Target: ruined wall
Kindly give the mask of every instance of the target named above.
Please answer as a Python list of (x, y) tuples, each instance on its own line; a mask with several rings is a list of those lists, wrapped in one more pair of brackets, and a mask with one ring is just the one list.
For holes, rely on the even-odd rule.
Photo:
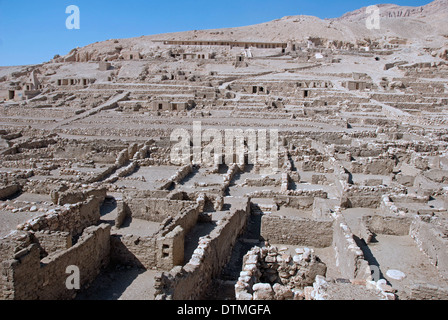
[(175, 266), (184, 264), (184, 248), (185, 236), (196, 224), (201, 211), (199, 205), (190, 203), (190, 207), (184, 209), (177, 215), (174, 218), (170, 217), (165, 219), (160, 228), (154, 235), (143, 237), (135, 235), (120, 235), (116, 234), (111, 236), (111, 262), (113, 263), (134, 266), (149, 269), (170, 270)]
[(404, 193), (407, 191), (404, 189), (395, 189), (390, 187), (380, 186), (362, 186), (348, 185), (344, 183), (336, 185), (342, 189), (341, 195), (342, 199), (341, 206), (348, 208), (355, 208), (359, 207), (366, 208), (379, 208), (382, 202), (382, 198), (384, 194), (399, 193)]
[(308, 286), (312, 286), (315, 280), (318, 275), (325, 276), (327, 271), (327, 267), (315, 254), (313, 249), (305, 248), (296, 248), (294, 257), (272, 246), (270, 247), (254, 247), (243, 257), (243, 268), (235, 288), (235, 296), (237, 300), (303, 300), (303, 289)]
[(446, 234), (443, 230), (430, 220), (424, 217), (416, 217), (413, 221), (410, 228), (410, 235), (418, 245), (419, 249), (425, 253), (429, 257), (432, 264), (436, 265), (440, 275), (448, 280), (448, 254), (446, 249), (448, 246), (448, 238)]
[(174, 217), (186, 208), (194, 204), (194, 202), (189, 201), (185, 201), (162, 199), (129, 198), (127, 198), (123, 201), (125, 201), (129, 208), (132, 217), (134, 218), (161, 223), (167, 218)]
[(52, 192), (52, 198), (55, 204), (61, 205), (70, 204), (74, 204), (88, 200), (92, 196), (96, 197), (102, 203), (106, 197), (107, 193), (106, 187), (100, 189), (78, 190), (68, 190), (64, 192), (60, 192), (56, 191)]
[(387, 216), (381, 216), (377, 215), (375, 216), (365, 216), (361, 218), (360, 224), (360, 228), (361, 236), (365, 241), (368, 245), (370, 243), (375, 233), (376, 234), (382, 234), (387, 235), (402, 236), (409, 235), (410, 226), (412, 221), (410, 218), (403, 217)]
[(319, 248), (323, 248), (331, 246), (333, 239), (333, 221), (314, 220), (301, 218), (293, 219), (282, 218), (277, 216), (263, 215), (261, 225), (261, 236), (266, 240), (274, 244), (279, 244), (303, 246), (307, 246)]
[(59, 232), (41, 231), (34, 233), (35, 239), (45, 254), (50, 254), (54, 253), (58, 251), (66, 250), (72, 247), (72, 238), (69, 232)]
[(117, 170), (117, 166), (115, 164), (108, 167), (102, 171), (96, 174), (92, 177), (87, 180), (86, 183), (91, 183), (98, 182), (103, 180)]
[(147, 237), (143, 237), (134, 235), (112, 235), (110, 239), (111, 247), (111, 263), (133, 266), (149, 269), (157, 266), (157, 243), (156, 238), (151, 236)]
[(329, 197), (326, 191), (320, 190), (288, 190), (284, 192), (276, 192), (269, 190), (265, 191), (259, 191), (253, 192), (248, 195), (251, 199), (262, 198), (272, 198), (278, 206), (283, 206), (297, 209), (304, 210), (312, 208), (315, 198), (321, 198), (325, 199)]
[(184, 264), (185, 242), (185, 235), (186, 233), (182, 227), (176, 226), (173, 230), (166, 234), (161, 237), (157, 238), (157, 268), (163, 270), (170, 270), (176, 266), (180, 266)]
[(161, 231), (162, 236), (168, 232), (170, 232), (179, 226), (183, 228), (187, 233), (196, 225), (198, 220), (199, 214), (203, 212), (200, 204), (196, 203), (188, 202), (189, 206), (185, 208), (183, 208), (181, 212), (173, 218), (168, 218), (167, 222), (163, 225), (165, 225)]
[(395, 165), (395, 160), (388, 158), (384, 159), (374, 158), (366, 158), (368, 159), (363, 159), (356, 161), (351, 162), (350, 171), (353, 173), (359, 173), (377, 175), (388, 175), (392, 173), (394, 169)]
[(102, 203), (101, 199), (92, 196), (86, 201), (71, 205), (66, 205), (59, 211), (54, 209), (50, 210), (44, 215), (33, 219), (17, 227), (20, 230), (29, 231), (33, 231), (35, 232), (44, 230), (53, 231), (63, 231), (68, 232), (72, 235), (79, 235), (86, 228), (90, 226), (95, 225), (99, 222), (101, 216), (100, 213), (100, 207)]
[(272, 186), (279, 186), (281, 185), (281, 181), (278, 179), (277, 179), (266, 177), (262, 178), (256, 179), (245, 179), (244, 185), (249, 186), (259, 187)]
[[(311, 209), (314, 203), (315, 198), (319, 198), (318, 197), (303, 195), (305, 196), (275, 196), (274, 198), (274, 202), (280, 207), (287, 207), (296, 209), (301, 210), (306, 210)], [(327, 197), (322, 197), (325, 198)]]
[(169, 272), (159, 274), (156, 278), (156, 299), (159, 300), (171, 299), (176, 300), (190, 300), (201, 299), (203, 292), (210, 284), (212, 279), (220, 273), (223, 267), (228, 261), (234, 244), (246, 225), (250, 212), (249, 200), (246, 204), (240, 208), (235, 208), (224, 217), (213, 231), (208, 236), (201, 239), (197, 248), (188, 264), (183, 267), (177, 267)]
[(3, 286), (3, 298), (9, 300), (63, 300), (75, 298), (76, 291), (67, 289), (66, 285), (66, 281), (70, 274), (66, 273), (68, 266), (77, 266), (80, 271), (80, 282), (81, 288), (92, 282), (99, 273), (101, 269), (108, 265), (109, 261), (110, 243), (110, 225), (103, 224), (97, 227), (91, 227), (87, 228), (76, 244), (72, 247), (66, 250), (48, 256), (41, 260), (40, 257), (40, 250), (38, 244), (33, 244), (11, 256), (9, 260), (3, 261), (3, 270), (2, 274)]
[(368, 263), (364, 258), (363, 252), (361, 250), (356, 244), (352, 233), (346, 223), (342, 215), (337, 212), (333, 215), (335, 219), (333, 231), (333, 246), (335, 250), (336, 264), (344, 278), (349, 279), (358, 279), (363, 280), (370, 279), (371, 273)]
[(192, 165), (187, 165), (182, 167), (171, 177), (158, 189), (160, 190), (169, 189), (173, 184), (178, 183), (179, 183), (194, 170)]
[(413, 300), (448, 300), (448, 288), (438, 287), (433, 285), (421, 283), (422, 284), (417, 284), (410, 286), (410, 299)]

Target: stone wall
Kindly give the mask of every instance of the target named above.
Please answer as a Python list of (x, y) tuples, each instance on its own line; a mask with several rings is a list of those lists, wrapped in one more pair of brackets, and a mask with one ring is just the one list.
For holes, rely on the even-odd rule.
[(423, 284), (415, 284), (410, 287), (410, 291), (409, 298), (412, 300), (448, 300), (448, 288), (439, 287), (432, 285), (421, 283)]
[(86, 201), (70, 205), (66, 205), (61, 209), (54, 209), (50, 210), (45, 214), (35, 218), (23, 224), (18, 226), (19, 230), (39, 232), (37, 231), (61, 231), (68, 232), (72, 235), (80, 235), (84, 229), (90, 226), (95, 225), (100, 221), (101, 214), (100, 213), (100, 207), (102, 203), (102, 199), (92, 196)]
[(307, 246), (319, 248), (323, 248), (331, 246), (333, 239), (333, 221), (318, 220), (314, 220), (302, 218), (291, 219), (268, 215), (263, 215), (261, 225), (261, 236), (266, 240), (273, 244), (278, 244), (302, 246)]
[(40, 231), (33, 234), (37, 242), (40, 246), (44, 254), (47, 255), (60, 251), (66, 250), (72, 247), (72, 238), (69, 232), (64, 232)]
[(382, 234), (387, 235), (402, 236), (409, 235), (410, 226), (412, 222), (412, 219), (407, 217), (387, 216), (376, 215), (374, 216), (365, 216), (361, 219), (360, 224), (360, 236), (364, 239), (367, 244), (369, 244), (373, 238), (375, 234)]
[(117, 201), (117, 214), (115, 220), (115, 227), (119, 229), (123, 224), (127, 218), (131, 215), (130, 210), (127, 204), (127, 203), (124, 202), (120, 200), (121, 201)]
[(234, 245), (239, 235), (243, 232), (250, 214), (250, 208), (249, 201), (247, 198), (247, 202), (239, 208), (235, 208), (230, 212), (220, 221), (218, 225), (208, 236), (201, 238), (198, 246), (188, 264), (183, 267), (177, 267), (168, 272), (161, 273), (156, 278), (156, 300), (190, 300), (201, 299), (204, 292), (209, 286), (213, 278), (220, 274), (222, 269), (228, 261)]
[(116, 171), (118, 167), (114, 164), (109, 166), (102, 171), (96, 174), (92, 177), (87, 180), (86, 182), (89, 183), (93, 183), (98, 182), (103, 180), (107, 177), (109, 176)]
[(289, 190), (285, 192), (276, 192), (268, 190), (266, 191), (259, 191), (251, 193), (248, 196), (253, 199), (258, 198), (272, 198), (276, 204), (276, 205), (281, 207), (283, 206), (293, 208), (300, 210), (312, 209), (315, 198), (320, 198), (325, 199), (329, 196), (325, 191), (321, 190)]
[(395, 160), (388, 158), (383, 159), (377, 158), (368, 158), (357, 161), (351, 162), (350, 172), (357, 173), (377, 175), (388, 175), (392, 173), (394, 169), (395, 165)]
[(404, 217), (388, 216), (382, 216), (376, 215), (374, 216), (365, 216), (361, 218), (360, 224), (361, 236), (365, 241), (368, 245), (370, 243), (375, 234), (382, 234), (387, 235), (402, 236), (409, 235), (410, 226), (413, 221), (409, 218)]
[(167, 218), (174, 217), (186, 208), (190, 206), (195, 204), (196, 202), (188, 201), (161, 199), (130, 198), (123, 199), (129, 208), (132, 217), (134, 218), (161, 223)]
[(169, 270), (176, 266), (184, 265), (184, 251), (185, 235), (196, 225), (199, 215), (201, 212), (199, 204), (189, 202), (191, 207), (184, 208), (175, 218), (169, 217), (164, 220), (160, 228), (154, 235), (145, 237), (134, 235), (120, 235), (116, 234), (111, 236), (111, 259), (112, 263), (139, 267), (148, 269)]
[(178, 214), (173, 218), (169, 218), (165, 221), (163, 229), (161, 230), (161, 234), (163, 237), (166, 233), (170, 232), (179, 226), (183, 228), (188, 233), (196, 224), (198, 220), (199, 214), (203, 212), (203, 208), (200, 203), (193, 203), (189, 202), (189, 206), (181, 210), (179, 214)]
[(348, 279), (371, 280), (371, 271), (367, 261), (364, 258), (362, 250), (357, 246), (352, 233), (341, 214), (337, 210), (333, 215), (335, 221), (333, 231), (333, 246), (335, 250), (336, 261), (336, 265), (344, 278)]
[(305, 195), (303, 196), (275, 196), (273, 200), (276, 205), (280, 207), (284, 207), (293, 208), (299, 210), (309, 210), (313, 208), (313, 206), (315, 199), (320, 197), (318, 197), (317, 197)]
[(447, 251), (448, 243), (448, 238), (445, 231), (439, 227), (429, 219), (425, 217), (416, 217), (413, 221), (410, 228), (410, 235), (418, 245), (419, 249), (429, 257), (432, 264), (437, 266), (440, 275), (446, 279), (448, 279), (448, 255)]
[(52, 199), (54, 203), (62, 206), (66, 204), (75, 204), (84, 201), (88, 199), (92, 196), (96, 197), (101, 203), (105, 200), (107, 193), (106, 187), (99, 189), (77, 190), (68, 190), (63, 192), (55, 191), (51, 192)]
[(157, 266), (157, 243), (156, 238), (152, 236), (144, 237), (133, 235), (112, 235), (110, 240), (111, 246), (111, 263), (132, 266), (149, 269)]
[(159, 190), (169, 189), (172, 185), (176, 183), (180, 183), (183, 179), (193, 172), (193, 165), (188, 165), (181, 167), (174, 175), (165, 181), (161, 187), (159, 187)]
[(346, 208), (379, 208), (382, 202), (383, 196), (387, 194), (398, 193), (406, 193), (405, 187), (400, 189), (383, 186), (359, 186), (349, 185), (342, 183), (341, 187), (343, 188), (342, 192), (342, 196), (341, 205)]
[(73, 299), (76, 295), (76, 290), (67, 290), (66, 281), (71, 273), (67, 273), (67, 267), (72, 266), (78, 267), (80, 272), (80, 285), (82, 289), (94, 280), (102, 269), (108, 265), (110, 249), (110, 226), (105, 224), (95, 227), (90, 227), (86, 229), (75, 245), (64, 251), (59, 251), (40, 260), (41, 249), (38, 244), (33, 243), (6, 259), (2, 255), (2, 293), (0, 297), (7, 300), (62, 300)]
[(277, 179), (273, 178), (265, 177), (264, 178), (254, 179), (245, 179), (244, 186), (264, 187), (269, 186), (279, 186), (281, 185), (281, 181)]
[(296, 248), (294, 257), (286, 253), (287, 250), (277, 249), (277, 247), (270, 246), (261, 248), (257, 247), (252, 248), (243, 258), (243, 268), (235, 288), (235, 295), (237, 300), (304, 300), (304, 288), (313, 285), (317, 275), (326, 276), (327, 266), (314, 254), (314, 250), (307, 248)]

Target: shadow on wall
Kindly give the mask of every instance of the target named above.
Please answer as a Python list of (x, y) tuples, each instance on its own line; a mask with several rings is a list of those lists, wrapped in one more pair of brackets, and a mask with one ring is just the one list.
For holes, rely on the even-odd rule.
[[(385, 279), (383, 272), (381, 271), (381, 267), (379, 263), (375, 257), (374, 256), (369, 247), (363, 239), (361, 239), (355, 235), (353, 235), (354, 240), (357, 245), (362, 251), (364, 255), (364, 259), (368, 262), (369, 266), (375, 266), (377, 267), (379, 271), (379, 275), (376, 275), (381, 279)], [(387, 280), (387, 284), (390, 285), (390, 284)], [(376, 240), (372, 242), (377, 242)]]
[(216, 222), (208, 222), (206, 223), (199, 223), (192, 229), (190, 233), (185, 236), (185, 243), (184, 264), (188, 263), (192, 257), (195, 250), (199, 244), (200, 238), (209, 235), (217, 226)]
[(123, 235), (112, 235), (111, 238), (111, 261), (110, 265), (113, 267), (127, 266), (139, 268), (146, 269), (142, 262), (134, 255), (122, 241)]

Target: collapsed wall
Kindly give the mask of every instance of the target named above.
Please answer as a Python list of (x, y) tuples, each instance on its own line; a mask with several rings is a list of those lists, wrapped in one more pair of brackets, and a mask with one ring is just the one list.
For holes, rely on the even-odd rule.
[(308, 248), (298, 248), (295, 250), (296, 254), (293, 258), (283, 250), (273, 246), (261, 248), (256, 246), (244, 256), (243, 263), (243, 269), (235, 286), (235, 295), (237, 300), (304, 300), (304, 288), (313, 284), (318, 275), (325, 276), (327, 271), (327, 266), (315, 255), (313, 250)]

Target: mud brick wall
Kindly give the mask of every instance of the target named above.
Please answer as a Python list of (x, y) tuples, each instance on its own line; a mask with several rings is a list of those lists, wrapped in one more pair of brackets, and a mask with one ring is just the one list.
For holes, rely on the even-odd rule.
[(276, 216), (265, 215), (262, 217), (261, 228), (261, 236), (266, 240), (273, 244), (295, 245), (300, 246), (307, 246), (319, 248), (325, 248), (332, 245), (333, 237), (333, 221), (316, 220), (306, 219), (289, 219)]
[(190, 206), (183, 209), (181, 213), (176, 216), (172, 219), (168, 219), (164, 225), (165, 225), (161, 231), (161, 234), (164, 235), (169, 232), (173, 230), (178, 226), (182, 227), (187, 233), (197, 224), (198, 218), (200, 213), (202, 213), (200, 204), (196, 203), (192, 204), (190, 201)]
[(382, 234), (389, 235), (402, 236), (409, 235), (410, 231), (410, 227), (412, 222), (411, 218), (404, 217), (388, 216), (364, 216), (360, 221), (360, 226), (359, 230), (360, 232), (360, 236), (368, 245), (372, 240), (375, 234)]
[(274, 201), (278, 206), (283, 207), (287, 207), (294, 208), (300, 210), (304, 210), (312, 208), (314, 201), (315, 197), (311, 196), (294, 197), (286, 196), (274, 196)]
[(173, 299), (174, 300), (194, 300), (201, 299), (204, 291), (211, 283), (211, 280), (219, 274), (229, 259), (234, 245), (239, 235), (243, 232), (250, 214), (250, 210), (249, 199), (247, 203), (241, 207), (232, 210), (207, 237), (202, 238), (190, 261), (183, 267), (178, 267), (174, 268), (169, 272), (165, 272), (156, 276), (155, 293), (157, 300)]
[(356, 208), (360, 207), (365, 208), (379, 208), (381, 204), (383, 195), (392, 193), (396, 191), (391, 188), (381, 186), (377, 187), (355, 186), (351, 185), (344, 188), (342, 194), (342, 206), (349, 208)]
[(0, 242), (0, 300), (11, 299), (14, 297), (14, 283), (12, 282), (12, 278), (13, 274), (9, 268), (8, 259), (9, 261), (13, 257), (19, 252), (23, 250), (33, 244), (33, 240), (30, 234), (26, 232), (20, 231), (16, 231), (3, 238)]
[(25, 249), (18, 252), (11, 258), (3, 262), (3, 298), (10, 300), (60, 300), (73, 299), (76, 295), (76, 291), (67, 289), (66, 284), (66, 280), (71, 275), (66, 273), (68, 266), (77, 266), (80, 271), (80, 282), (81, 288), (92, 282), (97, 276), (102, 268), (106, 267), (109, 263), (110, 243), (110, 226), (106, 224), (99, 225), (101, 226), (87, 228), (76, 244), (72, 247), (64, 251), (60, 251), (41, 260), (40, 257), (40, 247), (36, 244), (31, 244)]
[(429, 222), (425, 222), (424, 218), (420, 217), (416, 217), (412, 223), (410, 229), (410, 235), (418, 245), (419, 249), (425, 253), (430, 259), (433, 264), (436, 265), (440, 275), (446, 279), (448, 279), (448, 235), (435, 225)]
[(124, 201), (126, 202), (130, 210), (132, 217), (134, 218), (161, 223), (167, 218), (174, 217), (180, 212), (187, 207), (195, 203), (194, 202), (188, 201), (182, 201), (163, 199), (141, 199), (126, 198)]
[(392, 173), (395, 166), (395, 160), (391, 159), (377, 159), (367, 158), (369, 159), (364, 159), (360, 161), (351, 162), (350, 167), (350, 171), (353, 173), (358, 173), (378, 175), (388, 175)]
[(72, 247), (72, 238), (69, 232), (58, 232), (42, 231), (34, 233), (35, 240), (46, 254), (50, 254), (54, 253), (58, 251), (66, 250)]
[(157, 266), (157, 242), (155, 237), (141, 237), (133, 235), (128, 235), (124, 236), (120, 235), (112, 235), (110, 240), (111, 246), (111, 263), (127, 265), (150, 269)]
[(195, 204), (185, 209), (174, 218), (167, 218), (162, 224), (159, 230), (153, 236), (143, 237), (132, 235), (111, 235), (111, 261), (114, 263), (135, 266), (148, 269), (156, 268), (163, 270), (170, 270), (177, 265), (183, 265), (184, 261), (184, 249), (185, 235), (196, 225), (200, 212), (199, 204)]
[(60, 193), (55, 191), (53, 196), (56, 201), (58, 205), (73, 204), (84, 201), (88, 200), (92, 196), (98, 198), (100, 202), (104, 202), (105, 197), (106, 199), (107, 191), (105, 187), (101, 189), (93, 189), (82, 191), (74, 191), (70, 190), (65, 192)]
[(52, 231), (61, 231), (68, 232), (72, 235), (78, 235), (82, 233), (85, 228), (97, 224), (101, 218), (100, 207), (103, 200), (93, 196), (86, 201), (72, 205), (67, 205), (59, 212), (52, 210), (48, 211), (45, 215), (38, 217), (27, 222), (19, 227), (20, 230), (37, 232), (45, 230)]

